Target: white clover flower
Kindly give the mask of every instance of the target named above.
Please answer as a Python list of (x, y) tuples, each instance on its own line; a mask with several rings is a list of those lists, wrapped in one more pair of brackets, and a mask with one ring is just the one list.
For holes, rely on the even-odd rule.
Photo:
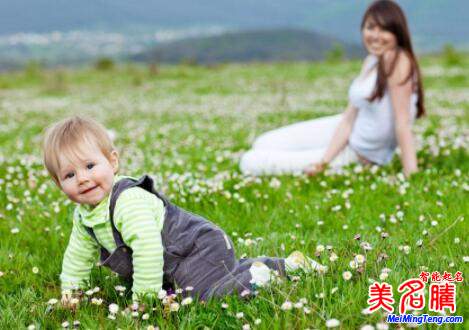
[(38, 274), (39, 272), (39, 268), (38, 267), (34, 267), (33, 266), (32, 271), (34, 274)]
[(150, 325), (145, 329), (148, 330), (159, 330), (159, 327), (156, 327), (152, 325)]
[(16, 234), (19, 233), (20, 229), (19, 231), (19, 228), (15, 227), (16, 228), (12, 228), (11, 231), (12, 234)]
[(340, 325), (340, 321), (336, 319), (330, 319), (326, 321), (326, 327), (329, 328), (334, 328), (339, 326)]
[(353, 269), (357, 269), (358, 268), (358, 264), (355, 260), (351, 260), (349, 263), (349, 267)]
[(254, 324), (257, 325), (261, 324), (262, 320), (261, 322), (261, 319), (257, 318), (259, 319), (255, 319)]
[(0, 271), (0, 277), (4, 276), (4, 272)]
[(276, 189), (280, 187), (281, 185), (281, 181), (274, 177), (273, 177), (270, 182), (269, 185), (272, 188)]
[(55, 305), (58, 301), (58, 299), (54, 298), (52, 298), (48, 300), (47, 304), (50, 305)]
[(226, 303), (222, 303), (221, 306), (223, 309), (226, 309), (230, 306)]
[(94, 293), (94, 292), (91, 288), (90, 290), (88, 290), (84, 293), (88, 296), (92, 296)]
[(178, 311), (180, 307), (179, 303), (175, 302), (174, 302), (172, 303), (171, 303), (169, 307), (170, 307), (170, 311), (172, 312), (176, 312)]
[(119, 306), (117, 304), (113, 303), (111, 304), (110, 304), (108, 308), (109, 308), (109, 312), (112, 314), (116, 314), (119, 310)]
[(191, 286), (187, 286), (185, 289), (185, 291), (189, 292), (193, 290), (193, 287)]
[(389, 268), (384, 268), (380, 271), (383, 273), (390, 273), (393, 271)]
[(281, 305), (281, 309), (285, 311), (291, 310), (293, 306), (293, 305), (290, 301), (286, 301)]
[(64, 328), (68, 328), (70, 324), (69, 323), (68, 321), (65, 321), (60, 325)]
[(338, 260), (338, 258), (337, 254), (336, 254), (333, 252), (332, 252), (329, 258), (329, 260), (332, 262), (336, 262), (334, 261)]
[(98, 305), (98, 306), (102, 304), (103, 300), (100, 298), (92, 298), (91, 301), (92, 304)]
[(184, 298), (181, 302), (182, 307), (183, 306), (191, 304), (193, 301), (194, 300), (190, 297), (188, 297)]
[(160, 290), (159, 290), (158, 294), (158, 298), (161, 300), (165, 298), (166, 298), (167, 294), (166, 290), (162, 289)]
[(121, 285), (117, 285), (116, 287), (115, 285), (115, 290), (119, 292), (124, 292), (126, 289), (126, 287)]
[(73, 326), (76, 327), (74, 328), (79, 327), (80, 323), (80, 321), (79, 320), (75, 320), (73, 323)]
[(379, 277), (381, 281), (385, 281), (388, 277), (389, 276), (388, 273), (381, 273), (379, 276)]
[(347, 271), (343, 272), (342, 276), (344, 280), (349, 281), (352, 277), (352, 273), (350, 271)]
[(335, 287), (331, 289), (331, 294), (333, 294), (338, 291), (338, 287)]
[(373, 313), (368, 309), (370, 308), (366, 308), (362, 310), (361, 313), (363, 315), (370, 315)]
[[(133, 311), (131, 314), (132, 317), (137, 318), (139, 316), (139, 312), (137, 311)], [(123, 313), (124, 315), (124, 312)]]
[(359, 265), (362, 265), (366, 260), (364, 256), (360, 254), (357, 254), (354, 259)]
[(299, 309), (300, 309), (304, 306), (302, 302), (298, 302), (294, 304), (294, 308)]
[(372, 250), (372, 245), (370, 243), (366, 242), (361, 242), (360, 245), (361, 248), (366, 251)]
[(35, 330), (36, 328), (37, 327), (33, 324), (29, 325), (27, 329), (30, 330)]
[(325, 249), (324, 245), (320, 244), (316, 246), (316, 252), (320, 253), (324, 251)]
[(376, 329), (379, 330), (387, 330), (389, 329), (389, 325), (387, 323), (381, 322), (376, 324)]
[(460, 239), (461, 238), (458, 237), (454, 238), (454, 242), (455, 244), (459, 244), (460, 243)]
[(95, 287), (93, 290), (94, 293), (96, 293), (100, 291), (100, 288), (99, 287)]
[(239, 312), (237, 313), (236, 314), (236, 318), (240, 319), (244, 317), (244, 313), (243, 312)]
[(247, 323), (248, 324), (244, 324), (242, 327), (243, 330), (250, 330), (251, 328), (249, 324)]
[(374, 326), (370, 325), (366, 324), (368, 325), (364, 325), (359, 329), (362, 330), (373, 330), (375, 329)]

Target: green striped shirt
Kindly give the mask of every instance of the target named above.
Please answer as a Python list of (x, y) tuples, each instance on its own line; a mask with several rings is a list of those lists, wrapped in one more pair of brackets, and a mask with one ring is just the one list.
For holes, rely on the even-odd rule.
[[(137, 295), (157, 292), (162, 288), (163, 270), (163, 248), (161, 236), (161, 231), (163, 226), (165, 210), (163, 200), (139, 187), (134, 187), (124, 191), (117, 200), (114, 213), (114, 222), (124, 241), (133, 251), (133, 298), (137, 300)], [(110, 252), (115, 251), (116, 245), (113, 238), (109, 215), (109, 196), (94, 208), (83, 205), (77, 205), (73, 217), (73, 226), (69, 242), (64, 255), (60, 278), (62, 290), (78, 288), (84, 288), (88, 280), (92, 266), (96, 263), (99, 250), (99, 246), (87, 232), (85, 226), (92, 228), (99, 242)], [(122, 176), (115, 176), (114, 183), (123, 178)]]

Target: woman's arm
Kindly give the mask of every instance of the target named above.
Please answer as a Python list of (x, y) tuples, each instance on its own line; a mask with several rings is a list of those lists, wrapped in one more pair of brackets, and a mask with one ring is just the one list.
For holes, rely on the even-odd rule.
[(324, 155), (322, 161), (327, 164), (331, 162), (348, 143), (348, 140), (350, 135), (357, 115), (358, 109), (353, 106), (349, 104), (344, 113), (340, 122)]
[[(400, 52), (393, 72), (388, 79), (388, 88), (395, 119), (395, 130), (397, 141), (401, 151), (401, 161), (404, 173), (407, 177), (418, 170), (417, 163), (416, 152), (414, 144), (414, 139), (411, 127), (412, 121), (410, 110), (412, 90), (412, 79), (405, 80), (408, 76), (411, 69), (411, 64), (410, 59), (406, 56), (404, 52)], [(384, 59), (386, 64), (392, 60), (392, 55), (385, 54)]]
[(309, 175), (314, 175), (323, 170), (339, 153), (347, 144), (350, 135), (357, 115), (358, 109), (353, 106), (349, 104), (344, 112), (340, 122), (336, 129), (334, 133), (331, 141), (320, 163), (313, 164), (305, 169), (305, 173)]

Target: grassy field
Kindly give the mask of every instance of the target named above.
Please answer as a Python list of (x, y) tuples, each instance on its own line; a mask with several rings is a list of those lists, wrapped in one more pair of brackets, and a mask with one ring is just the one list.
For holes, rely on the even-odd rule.
[[(422, 270), (454, 273), (459, 270), (468, 277), (468, 183), (469, 57), (449, 60), (441, 57), (422, 58), (428, 116), (415, 124), (420, 172), (408, 180), (403, 178), (397, 156), (391, 165), (380, 168), (351, 167), (338, 174), (326, 174), (311, 179), (291, 176), (255, 178), (241, 175), (237, 166), (240, 156), (261, 132), (298, 121), (340, 112), (346, 106), (348, 85), (359, 70), (360, 62), (254, 64), (244, 65), (147, 67), (126, 65), (103, 71), (91, 68), (43, 70), (32, 65), (23, 72), (0, 74), (0, 329), (24, 329), (33, 324), (37, 329), (55, 329), (78, 320), (82, 329), (146, 328), (152, 325), (165, 329), (190, 328), (231, 329), (284, 329), (325, 328), (327, 320), (338, 319), (342, 329), (354, 329), (366, 325), (382, 327), (386, 316), (379, 312), (366, 316), (368, 285), (388, 275), (386, 281), (393, 285), (397, 309), (400, 296), (396, 287), (406, 279), (417, 277)], [(329, 267), (325, 275), (300, 274), (299, 279), (280, 283), (259, 291), (258, 297), (245, 301), (232, 297), (201, 304), (194, 302), (171, 313), (161, 305), (133, 315), (125, 308), (130, 304), (128, 289), (122, 297), (114, 287), (122, 283), (107, 270), (93, 269), (90, 288), (99, 287), (99, 291), (83, 299), (76, 310), (65, 310), (49, 299), (60, 298), (59, 277), (62, 257), (71, 229), (70, 213), (73, 207), (51, 182), (42, 166), (40, 145), (43, 129), (52, 122), (73, 114), (92, 116), (114, 131), (122, 165), (121, 173), (137, 176), (147, 172), (153, 176), (161, 189), (178, 205), (205, 216), (226, 230), (235, 242), (237, 255), (265, 255), (286, 256), (295, 249), (314, 256)], [(457, 315), (469, 317), (466, 282), (457, 284)], [(115, 320), (108, 319), (110, 303), (118, 303), (120, 310)], [(358, 254), (367, 260), (356, 269), (349, 264)], [(103, 299), (101, 305), (91, 302), (92, 297)], [(465, 328), (447, 324), (443, 329)], [(343, 274), (351, 271), (351, 280)]]

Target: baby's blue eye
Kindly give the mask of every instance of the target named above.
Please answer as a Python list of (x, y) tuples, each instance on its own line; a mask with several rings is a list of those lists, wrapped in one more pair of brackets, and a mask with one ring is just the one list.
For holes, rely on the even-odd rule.
[(91, 169), (96, 165), (92, 163), (88, 163), (90, 164), (87, 164), (87, 168), (90, 169)]
[(65, 177), (66, 179), (71, 178), (74, 176), (74, 173), (72, 172), (68, 173), (65, 175)]

